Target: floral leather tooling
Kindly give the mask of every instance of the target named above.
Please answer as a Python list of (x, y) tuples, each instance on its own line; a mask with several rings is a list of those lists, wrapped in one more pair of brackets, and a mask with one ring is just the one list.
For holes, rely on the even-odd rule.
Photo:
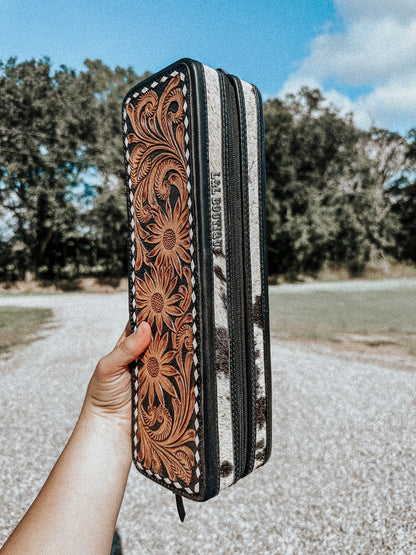
[(132, 248), (135, 252), (134, 283), (137, 324), (144, 319), (152, 325), (153, 341), (137, 365), (137, 389), (134, 401), (135, 448), (138, 466), (154, 478), (179, 487), (187, 488), (188, 493), (197, 493), (199, 489), (198, 450), (199, 443), (196, 393), (198, 393), (195, 348), (194, 319), (193, 268), (192, 221), (187, 142), (188, 138), (185, 92), (186, 86), (179, 73), (155, 84), (153, 89), (136, 92), (126, 106), (125, 121), (127, 136), (126, 152), (131, 183), (134, 226), (132, 237)]

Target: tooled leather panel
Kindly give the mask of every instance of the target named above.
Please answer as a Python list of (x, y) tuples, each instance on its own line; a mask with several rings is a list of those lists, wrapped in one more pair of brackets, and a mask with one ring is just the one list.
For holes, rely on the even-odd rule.
[(193, 223), (188, 141), (189, 137), (186, 94), (188, 90), (184, 74), (174, 71), (145, 87), (137, 89), (126, 99), (124, 113), (124, 133), (130, 196), (132, 253), (131, 296), (134, 310), (136, 327), (143, 319), (152, 325), (153, 341), (135, 366), (133, 406), (133, 434), (134, 456), (139, 470), (170, 488), (189, 495), (198, 494), (200, 490), (199, 415), (198, 365), (195, 316), (194, 269)]

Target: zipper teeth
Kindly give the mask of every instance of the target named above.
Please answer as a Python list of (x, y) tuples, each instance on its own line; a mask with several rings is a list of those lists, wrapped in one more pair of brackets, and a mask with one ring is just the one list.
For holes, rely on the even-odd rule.
[(246, 366), (245, 351), (244, 296), (243, 280), (244, 264), (243, 253), (241, 172), (240, 161), (240, 124), (238, 114), (237, 102), (234, 89), (228, 77), (223, 73), (223, 79), (227, 104), (226, 114), (227, 120), (226, 148), (227, 184), (227, 200), (229, 247), (228, 259), (230, 272), (229, 309), (232, 320), (230, 332), (231, 366), (230, 371), (234, 393), (232, 404), (234, 418), (237, 422), (235, 429), (236, 454), (235, 467), (235, 482), (243, 475), (246, 466), (247, 448), (247, 440), (246, 419), (247, 407), (245, 375)]
[(250, 203), (247, 135), (247, 123), (245, 109), (245, 96), (241, 81), (232, 75), (231, 79), (236, 96), (238, 113), (238, 119), (240, 127), (240, 137), (241, 199), (242, 219), (243, 225), (241, 230), (242, 238), (242, 254), (244, 262), (245, 279), (243, 292), (244, 296), (245, 338), (246, 371), (243, 378), (246, 396), (245, 431), (245, 450), (246, 464), (242, 474), (242, 478), (252, 471), (254, 463), (256, 435), (255, 415), (256, 397), (256, 375), (254, 349), (254, 328), (252, 308), (252, 279), (250, 228)]

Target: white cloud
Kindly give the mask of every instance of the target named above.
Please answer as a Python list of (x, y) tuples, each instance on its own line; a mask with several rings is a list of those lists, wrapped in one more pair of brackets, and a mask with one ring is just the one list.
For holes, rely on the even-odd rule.
[(362, 100), (369, 112), (374, 113), (376, 121), (380, 126), (389, 128), (394, 130), (398, 128), (409, 130), (408, 129), (416, 125), (416, 72), (412, 75), (404, 75), (399, 78), (392, 78), (382, 85), (377, 87)]
[(321, 87), (320, 81), (316, 78), (311, 75), (304, 75), (297, 73), (292, 74), (289, 78), (284, 84), (282, 88), (279, 93), (279, 96), (284, 96), (287, 94), (296, 93), (302, 86), (306, 86), (312, 89)]
[(345, 33), (330, 34), (326, 33), (316, 38), (312, 43), (311, 54), (309, 58), (303, 62), (300, 71), (313, 74), (322, 78), (332, 76), (345, 82), (350, 85), (362, 85), (368, 82), (380, 83), (391, 76), (408, 70), (411, 65), (416, 63), (416, 19), (406, 24), (401, 24), (395, 21), (388, 19), (373, 22), (370, 27), (368, 21), (361, 21), (349, 26)]
[[(365, 127), (372, 123), (392, 129), (404, 131), (416, 125), (416, 0), (334, 0), (345, 29), (340, 32), (325, 31), (311, 42), (310, 54), (300, 65), (297, 71), (290, 76), (279, 94), (284, 94), (289, 91), (294, 92), (296, 84), (306, 84), (313, 83), (324, 91), (325, 96), (343, 109), (348, 106), (355, 114), (355, 120), (358, 125)], [(370, 88), (370, 92), (362, 95), (354, 101), (336, 91), (338, 85)], [(330, 79), (335, 88), (326, 91), (325, 84)]]
[(349, 22), (360, 21), (367, 19), (373, 21), (387, 17), (402, 22), (406, 22), (415, 17), (416, 17), (416, 4), (414, 0), (334, 0), (334, 3), (342, 17)]
[(367, 105), (361, 101), (353, 102), (351, 99), (335, 90), (336, 89), (325, 91), (325, 98), (328, 104), (330, 104), (340, 109), (342, 115), (353, 113), (353, 118), (356, 125), (363, 129), (368, 129), (374, 122), (374, 118), (371, 113), (371, 111)]

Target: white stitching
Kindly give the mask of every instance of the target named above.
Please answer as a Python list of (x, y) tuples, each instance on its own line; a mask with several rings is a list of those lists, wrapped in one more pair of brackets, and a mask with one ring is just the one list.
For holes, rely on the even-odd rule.
[[(133, 369), (135, 378), (134, 383), (135, 390), (134, 401), (135, 409), (134, 413), (135, 417), (133, 426), (134, 440), (134, 455), (139, 467), (158, 480), (163, 481), (167, 484), (173, 484), (168, 478), (162, 479), (158, 474), (149, 469), (145, 469), (138, 461), (138, 448), (137, 434), (138, 430), (137, 417), (138, 412), (137, 408), (138, 398), (138, 365), (136, 364)], [(135, 297), (135, 277), (136, 251), (134, 239), (135, 234), (134, 219), (134, 210), (131, 205), (131, 215), (130, 224), (132, 235), (132, 256), (131, 260), (132, 270), (132, 285), (131, 289), (132, 301), (132, 307), (135, 313), (134, 323), (134, 332), (137, 328), (137, 319)], [(192, 203), (190, 196), (188, 198), (190, 232), (191, 272), (191, 280), (193, 287), (195, 283), (194, 271), (195, 267), (193, 256), (194, 249), (192, 241), (193, 235), (192, 226), (193, 218), (191, 213)], [(189, 124), (189, 120), (186, 113), (188, 105), (185, 99), (183, 108), (185, 115), (184, 121), (185, 127), (186, 171), (188, 178), (191, 172), (189, 164), (189, 151), (188, 147), (189, 139), (188, 128)], [(192, 301), (193, 307), (192, 311), (193, 321), (192, 329), (194, 334), (193, 345), (194, 351), (198, 346), (195, 335), (197, 331), (196, 320), (196, 305), (195, 307), (196, 296), (193, 290), (192, 297)], [(195, 429), (198, 434), (199, 422), (197, 417), (199, 412), (199, 390), (195, 383), (194, 391), (196, 400), (195, 405)], [(195, 456), (196, 463), (195, 474), (199, 479), (201, 472), (199, 468), (200, 455), (199, 454), (199, 439), (197, 435), (195, 443), (197, 448)], [(199, 493), (200, 489), (199, 483), (195, 484), (194, 492), (189, 487), (185, 488), (175, 481), (175, 487), (184, 489), (187, 493)], [(193, 357), (194, 367), (194, 376), (196, 383), (200, 374), (197, 368), (198, 360), (195, 351)], [(184, 98), (188, 92), (185, 82), (185, 75), (181, 72), (180, 77), (183, 83), (182, 90)], [(123, 127), (125, 134), (127, 131), (127, 112), (125, 108), (123, 111)], [(126, 144), (126, 159), (128, 164), (127, 169), (129, 175), (131, 174), (130, 157)], [(136, 91), (132, 96), (135, 98), (149, 90), (146, 86), (140, 91)], [(188, 195), (191, 191), (191, 184), (188, 179), (187, 185)], [(167, 76), (162, 76), (159, 81), (163, 83), (167, 80)], [(153, 81), (150, 86), (154, 88), (160, 83)], [(169, 77), (175, 77), (179, 72), (173, 71)], [(125, 106), (131, 102), (131, 96), (126, 101)], [(130, 178), (128, 181), (129, 188), (133, 187)]]

